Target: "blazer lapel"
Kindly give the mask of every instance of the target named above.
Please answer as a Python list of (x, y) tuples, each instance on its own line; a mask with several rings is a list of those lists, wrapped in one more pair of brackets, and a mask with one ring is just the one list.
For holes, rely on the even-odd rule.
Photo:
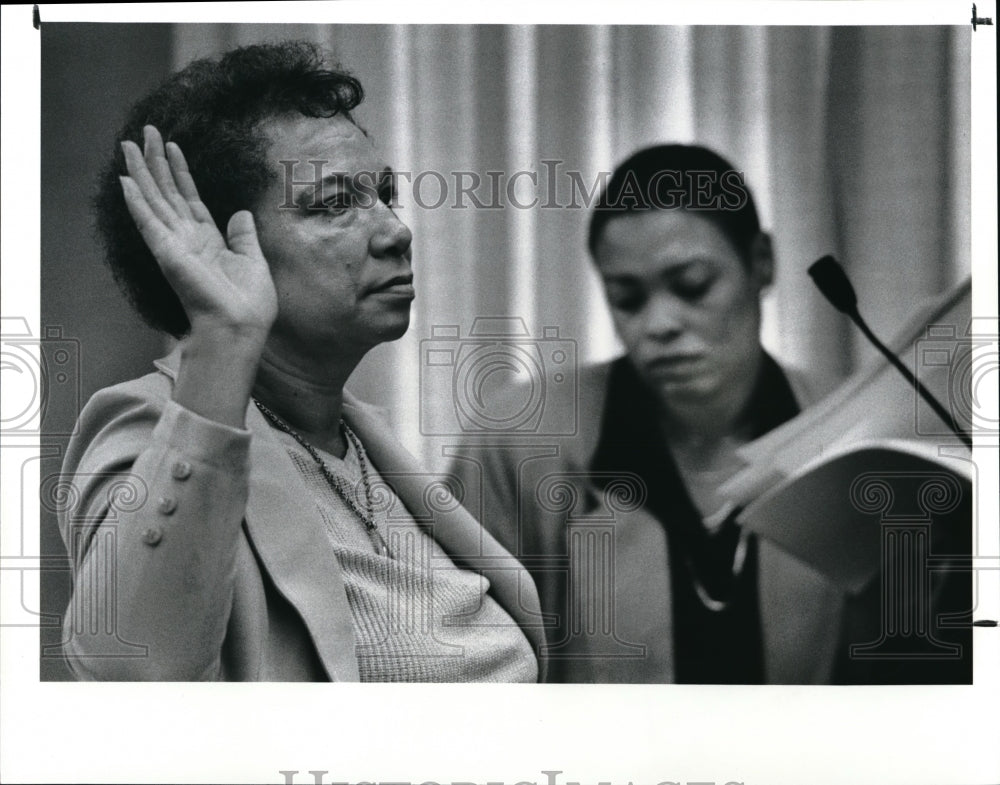
[(318, 509), (282, 444), (278, 441), (260, 412), (251, 404), (247, 414), (247, 424), (252, 432), (250, 489), (246, 513), (246, 522), (253, 544), (276, 587), (300, 614), (331, 680), (338, 681), (356, 681), (360, 679), (356, 656), (352, 613), (348, 602), (340, 568)]
[[(328, 676), (335, 681), (359, 681), (352, 616), (339, 566), (317, 507), (283, 446), (261, 413), (250, 402), (245, 423), (251, 432), (249, 493), (245, 515), (246, 531), (259, 558), (275, 586), (301, 616)], [(175, 380), (180, 350), (179, 345), (169, 356), (154, 363), (163, 372)]]
[[(539, 681), (544, 679), (546, 663), (540, 655), (544, 641), (541, 608), (536, 588), (526, 569), (489, 534), (456, 500), (453, 505), (447, 500), (435, 506), (433, 524), (433, 537), (458, 565), (480, 572), (490, 581), (492, 596), (519, 625), (539, 656)], [(344, 392), (344, 418), (358, 434), (379, 472), (410, 511), (424, 509), (428, 482), (439, 477), (421, 471), (417, 460), (401, 446), (369, 406), (360, 403)]]

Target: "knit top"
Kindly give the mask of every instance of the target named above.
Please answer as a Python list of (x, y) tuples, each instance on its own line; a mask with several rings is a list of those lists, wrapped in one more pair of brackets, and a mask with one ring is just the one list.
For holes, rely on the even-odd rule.
[[(316, 503), (329, 533), (330, 557), (339, 562), (353, 621), (361, 681), (418, 682), (536, 682), (538, 661), (520, 627), (489, 594), (490, 582), (485, 576), (457, 567), (432, 537), (420, 526), (366, 456), (375, 525), (389, 549), (389, 556), (379, 555), (361, 518), (334, 490), (313, 458), (289, 435), (277, 432)], [(359, 456), (350, 439), (344, 460), (317, 449), (322, 460), (362, 511), (367, 506)]]

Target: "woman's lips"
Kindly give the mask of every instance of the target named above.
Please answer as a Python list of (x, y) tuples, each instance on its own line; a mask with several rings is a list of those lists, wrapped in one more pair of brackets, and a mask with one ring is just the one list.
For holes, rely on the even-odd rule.
[(415, 295), (412, 275), (395, 276), (382, 283), (377, 285), (371, 289), (371, 294), (387, 295), (397, 297), (406, 297), (413, 299)]
[(649, 378), (657, 380), (665, 380), (686, 377), (696, 373), (702, 366), (704, 355), (700, 354), (679, 354), (660, 357), (645, 362), (644, 367)]

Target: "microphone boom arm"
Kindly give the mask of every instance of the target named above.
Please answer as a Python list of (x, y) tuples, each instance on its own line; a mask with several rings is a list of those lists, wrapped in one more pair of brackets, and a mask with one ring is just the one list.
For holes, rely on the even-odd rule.
[(945, 408), (900, 360), (897, 356), (884, 345), (874, 334), (861, 315), (857, 307), (857, 299), (853, 288), (843, 269), (833, 256), (827, 255), (820, 259), (808, 268), (808, 272), (824, 296), (839, 310), (848, 315), (865, 336), (875, 347), (909, 382), (923, 399), (942, 420), (971, 451), (973, 446), (971, 436), (960, 428), (952, 416)]

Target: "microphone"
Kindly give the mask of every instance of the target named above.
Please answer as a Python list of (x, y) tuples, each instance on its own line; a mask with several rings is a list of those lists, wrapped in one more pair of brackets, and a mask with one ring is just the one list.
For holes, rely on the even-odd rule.
[(971, 451), (973, 446), (971, 436), (960, 428), (951, 415), (933, 395), (887, 347), (876, 337), (858, 311), (856, 292), (842, 267), (832, 255), (826, 255), (811, 265), (808, 269), (809, 274), (820, 291), (834, 307), (849, 316), (865, 336), (875, 347), (907, 380), (924, 400)]
[(808, 272), (823, 295), (840, 311), (851, 316), (858, 314), (857, 307), (857, 297), (854, 289), (842, 267), (832, 255), (826, 255), (809, 267)]

